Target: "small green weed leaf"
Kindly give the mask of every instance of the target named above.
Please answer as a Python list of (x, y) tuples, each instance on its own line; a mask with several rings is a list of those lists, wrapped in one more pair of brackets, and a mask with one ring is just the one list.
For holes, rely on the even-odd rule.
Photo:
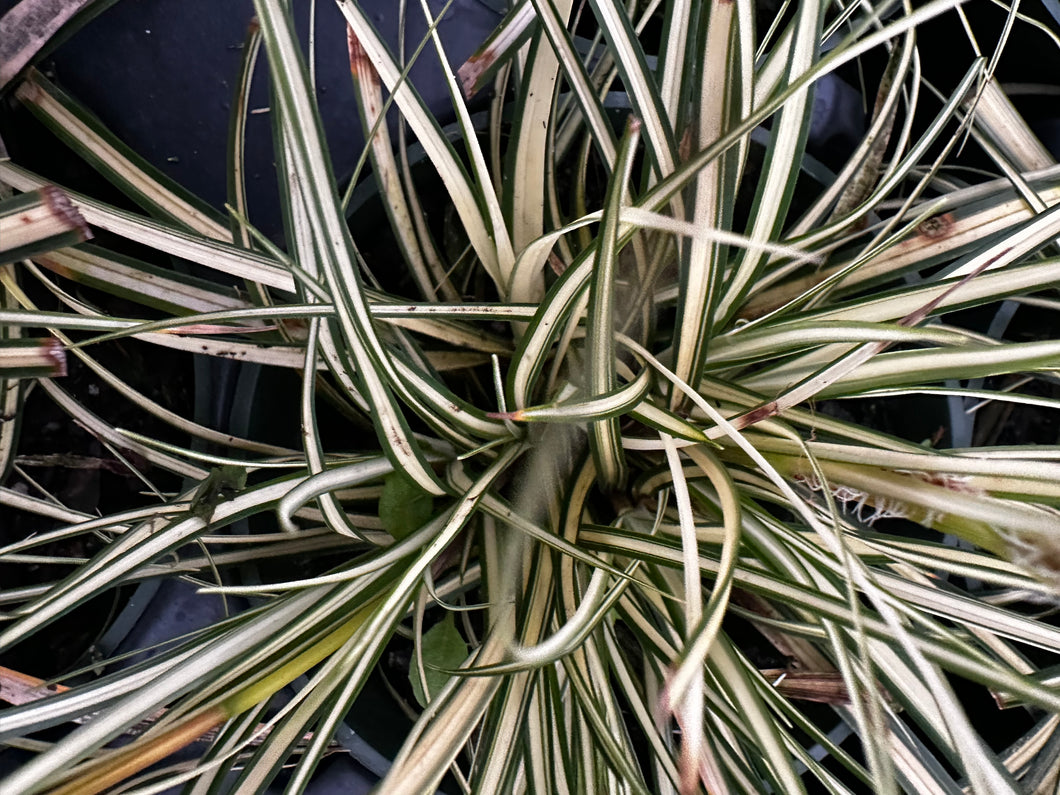
[[(425, 633), (422, 638), (422, 657), (424, 665), (424, 675), (429, 693), (433, 696), (438, 693), (447, 682), (450, 677), (449, 671), (459, 667), (464, 661), (468, 653), (467, 645), (455, 626), (452, 614), (447, 614), (442, 620)], [(428, 697), (423, 691), (417, 659), (413, 654), (409, 672), (409, 680), (417, 700), (421, 706), (427, 707)]]
[(385, 480), (379, 503), (379, 517), (386, 531), (396, 540), (402, 540), (428, 521), (433, 511), (433, 499), (429, 494), (402, 472), (393, 472)]

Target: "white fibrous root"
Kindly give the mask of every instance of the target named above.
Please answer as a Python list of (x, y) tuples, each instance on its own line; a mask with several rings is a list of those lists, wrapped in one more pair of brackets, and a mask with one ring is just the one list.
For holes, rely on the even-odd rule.
[(870, 527), (879, 519), (898, 518), (911, 519), (931, 528), (941, 518), (940, 514), (900, 500), (872, 494), (856, 488), (841, 484), (822, 484), (819, 478), (814, 475), (795, 474), (793, 479), (814, 492), (823, 492), (826, 485), (833, 498), (842, 511)]
[[(997, 529), (998, 536), (1005, 542), (1010, 562), (1026, 570), (1040, 581), (1051, 587), (1060, 595), (1060, 536)], [(1058, 528), (1060, 528), (1060, 516), (1058, 516)]]

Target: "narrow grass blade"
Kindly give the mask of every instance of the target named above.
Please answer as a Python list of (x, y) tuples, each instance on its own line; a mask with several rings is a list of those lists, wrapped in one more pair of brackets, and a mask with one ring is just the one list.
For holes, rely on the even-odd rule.
[[(714, 242), (694, 238), (682, 258), (678, 298), (678, 321), (675, 325), (673, 345), (676, 356), (674, 371), (682, 381), (697, 384), (713, 326), (712, 311), (724, 266), (724, 250)], [(697, 104), (699, 111), (697, 144), (704, 148), (718, 139), (731, 125), (731, 114), (739, 110), (734, 101), (740, 90), (740, 78), (732, 51), (737, 33), (735, 11), (733, 3), (711, 4), (702, 57), (703, 78), (699, 84), (700, 95)], [(693, 209), (695, 226), (703, 229), (728, 228), (732, 212), (732, 184), (727, 184), (726, 171), (731, 171), (735, 152), (731, 150), (705, 166), (696, 179)], [(681, 402), (680, 393), (675, 389), (671, 394), (671, 409)]]
[(405, 195), (384, 114), (385, 109), (377, 73), (352, 29), (348, 28), (347, 42), (354, 85), (358, 93), (358, 107), (366, 137), (370, 135), (369, 150), (375, 178), (399, 246), (423, 297), (429, 300), (435, 295), (438, 286), (447, 281), (440, 262), (428, 259), (420, 246), (417, 233)]
[(323, 136), (301, 55), (294, 36), (291, 20), (276, 0), (263, 0), (257, 7), (273, 77), (285, 125), (290, 136), (292, 163), (306, 193), (306, 208), (315, 233), (323, 245), (317, 251), (324, 256), (323, 269), (332, 290), (344, 339), (357, 366), (357, 375), (374, 410), (373, 419), (381, 442), (397, 464), (405, 469), (414, 480), (432, 494), (445, 493), (423, 456), (390, 389), (397, 376), (387, 377), (388, 364), (384, 346), (373, 327), (363, 290), (349, 231), (340, 212), (335, 183), (322, 147)]
[(500, 218), (499, 211), (495, 216), (479, 203), (481, 192), (469, 175), (433, 116), (427, 112), (422, 100), (407, 81), (398, 81), (402, 72), (360, 8), (347, 0), (340, 0), (339, 6), (352, 30), (387, 89), (393, 92), (394, 99), (410, 128), (416, 135), (447, 189), (474, 249), (484, 267), (496, 284), (503, 285), (508, 280), (502, 273), (503, 241), (507, 239), (507, 231), (494, 227), (493, 221)]
[[(503, 181), (505, 211), (512, 234), (513, 247), (518, 253), (544, 232), (546, 204), (545, 195), (548, 166), (546, 156), (551, 126), (555, 124), (552, 114), (559, 66), (558, 61), (543, 32), (537, 31), (531, 40), (519, 95), (524, 99), (518, 105), (518, 115), (513, 121), (513, 141), (510, 145), (507, 168), (508, 178)], [(544, 292), (543, 278), (532, 284), (512, 281), (511, 298), (516, 301), (539, 300)], [(564, 19), (570, 15), (571, 5), (569, 1), (560, 4), (557, 10)], [(528, 2), (523, 6), (533, 10)]]
[(590, 0), (633, 104), (635, 114), (642, 126), (647, 150), (658, 175), (665, 176), (674, 171), (677, 160), (676, 135), (658, 92), (658, 86), (652, 73), (648, 68), (644, 52), (624, 8), (613, 0)]
[[(589, 373), (587, 381), (590, 394), (601, 395), (613, 392), (617, 385), (615, 365), (616, 359), (613, 333), (618, 322), (615, 283), (618, 278), (619, 252), (620, 207), (623, 203), (641, 126), (634, 118), (629, 124), (620, 147), (618, 157), (606, 199), (600, 234), (601, 244), (597, 251), (592, 276), (590, 280), (586, 340)], [(596, 420), (589, 425), (590, 444), (600, 480), (605, 488), (619, 488), (625, 480), (624, 457), (620, 440), (621, 435), (617, 418)]]
[(153, 215), (172, 221), (213, 239), (230, 240), (230, 234), (213, 211), (123, 144), (71, 98), (52, 84), (39, 72), (34, 69), (16, 91), (16, 96), (71, 148), (83, 157), (104, 176)]
[[(793, 192), (808, 129), (805, 119), (812, 109), (811, 93), (808, 87), (791, 93), (779, 110), (772, 123), (770, 143), (751, 215), (748, 235), (753, 239), (774, 239), (782, 228)], [(796, 29), (786, 70), (785, 83), (797, 84), (796, 78), (811, 73), (818, 56), (822, 9), (816, 2), (799, 4), (794, 25)], [(715, 328), (735, 312), (737, 305), (743, 301), (749, 286), (765, 264), (763, 255), (749, 252), (738, 260), (725, 286), (725, 292), (717, 306)]]
[[(262, 40), (260, 28), (256, 20), (251, 20), (243, 43), (239, 74), (235, 82), (232, 106), (229, 118), (227, 158), (227, 188), (228, 204), (235, 208), (239, 217), (249, 218), (245, 172), (246, 126), (249, 111), (251, 88)], [(251, 240), (247, 229), (235, 217), (230, 220), (231, 239), (245, 248), (251, 248)]]
[(199, 314), (231, 311), (249, 307), (246, 301), (240, 299), (231, 291), (218, 284), (154, 266), (127, 256), (92, 246), (85, 246), (34, 256), (34, 261), (51, 271), (73, 281), (146, 306), (177, 315)]
[(600, 154), (605, 167), (609, 169), (614, 162), (617, 149), (614, 132), (605, 115), (603, 105), (593, 85), (585, 65), (576, 48), (562, 18), (558, 12), (554, 0), (530, 0), (538, 15), (538, 19), (556, 55), (565, 79), (576, 97), (579, 108), (584, 116), (584, 122), (591, 134), (593, 142)]

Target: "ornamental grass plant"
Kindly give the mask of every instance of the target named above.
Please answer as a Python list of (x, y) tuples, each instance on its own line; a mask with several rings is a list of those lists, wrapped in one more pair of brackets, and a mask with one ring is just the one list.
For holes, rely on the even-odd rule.
[[(414, 49), (391, 51), (357, 1), (339, 0), (367, 146), (352, 180), (338, 184), (321, 130), (305, 47), (282, 0), (257, 0), (233, 105), (227, 214), (204, 206), (123, 145), (71, 96), (30, 68), (12, 95), (141, 209), (135, 212), (86, 194), (66, 193), (101, 241), (26, 253), (0, 268), (2, 512), (27, 517), (34, 531), (0, 549), (0, 565), (64, 565), (61, 576), (33, 587), (1, 587), (0, 655), (43, 633), (87, 601), (144, 580), (181, 580), (228, 599), (229, 614), (124, 668), (102, 659), (44, 691), (26, 670), (18, 705), (0, 711), (0, 741), (34, 754), (0, 784), (3, 792), (261, 792), (278, 779), (289, 792), (304, 791), (342, 724), (396, 646), (412, 649), (390, 705), (415, 719), (378, 792), (689, 793), (1054, 793), (1060, 778), (1060, 631), (1052, 614), (1060, 588), (1060, 257), (1060, 170), (994, 77), (1011, 30), (1029, 27), (1047, 48), (1060, 46), (1055, 27), (1010, 9), (994, 50), (969, 37), (958, 83), (934, 86), (920, 71), (924, 50), (951, 47), (920, 32), (933, 19), (963, 14), (958, 2), (796, 3), (763, 16), (750, 2), (522, 0), (472, 59), (447, 73), (455, 122), (443, 126), (405, 76), (424, 49), (446, 54), (433, 24), (446, 9), (411, 1), (403, 13), (429, 17), (429, 35)], [(151, 348), (260, 365), (278, 373), (293, 399), (257, 392), (294, 443), (223, 432), (161, 403), (134, 373), (102, 363), (106, 350)], [(135, 502), (96, 514), (70, 508), (35, 485), (20, 455), (19, 416), (34, 402), (52, 401), (142, 482)], [(241, 145), (253, 63), (267, 59), (284, 243), (258, 232), (248, 206)], [(838, 74), (860, 81), (867, 124), (837, 165), (807, 154), (816, 90)], [(25, 339), (43, 340), (165, 431), (134, 433), (89, 407), (45, 361), (27, 369)], [(0, 163), (0, 183), (18, 195), (44, 188), (47, 181), (15, 160)], [(1042, 431), (1015, 443), (979, 430), (1000, 406), (1008, 423)], [(985, 736), (996, 715), (1020, 713), (1023, 729), (1004, 746)], [(369, 192), (390, 229), (364, 223), (357, 193)], [(50, 544), (81, 539), (84, 556), (55, 558)], [(960, 167), (961, 151), (976, 148), (990, 168)], [(1032, 317), (1030, 335), (1005, 332), (1010, 318)], [(942, 417), (925, 439), (919, 416)], [(193, 278), (175, 260), (221, 277)]]

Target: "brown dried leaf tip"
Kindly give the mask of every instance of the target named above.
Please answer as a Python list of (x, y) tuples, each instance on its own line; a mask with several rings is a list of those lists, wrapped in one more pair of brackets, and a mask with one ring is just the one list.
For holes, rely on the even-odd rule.
[(484, 52), (473, 54), (464, 64), (459, 67), (457, 74), (465, 99), (470, 99), (478, 90), (478, 82), (482, 75), (485, 74), (496, 58), (495, 53), (488, 49)]
[(361, 44), (352, 27), (347, 24), (347, 43), (351, 72), (356, 80), (376, 82), (376, 71), (364, 48)]
[(81, 241), (92, 239), (92, 233), (87, 223), (77, 208), (64, 191), (53, 185), (46, 185), (40, 189), (39, 193), (49, 212), (71, 231), (76, 231)]
[(63, 377), (67, 375), (67, 366), (65, 350), (61, 342), (56, 337), (50, 337), (43, 340), (40, 349), (41, 355), (52, 363), (53, 368), (51, 373), (51, 377)]

